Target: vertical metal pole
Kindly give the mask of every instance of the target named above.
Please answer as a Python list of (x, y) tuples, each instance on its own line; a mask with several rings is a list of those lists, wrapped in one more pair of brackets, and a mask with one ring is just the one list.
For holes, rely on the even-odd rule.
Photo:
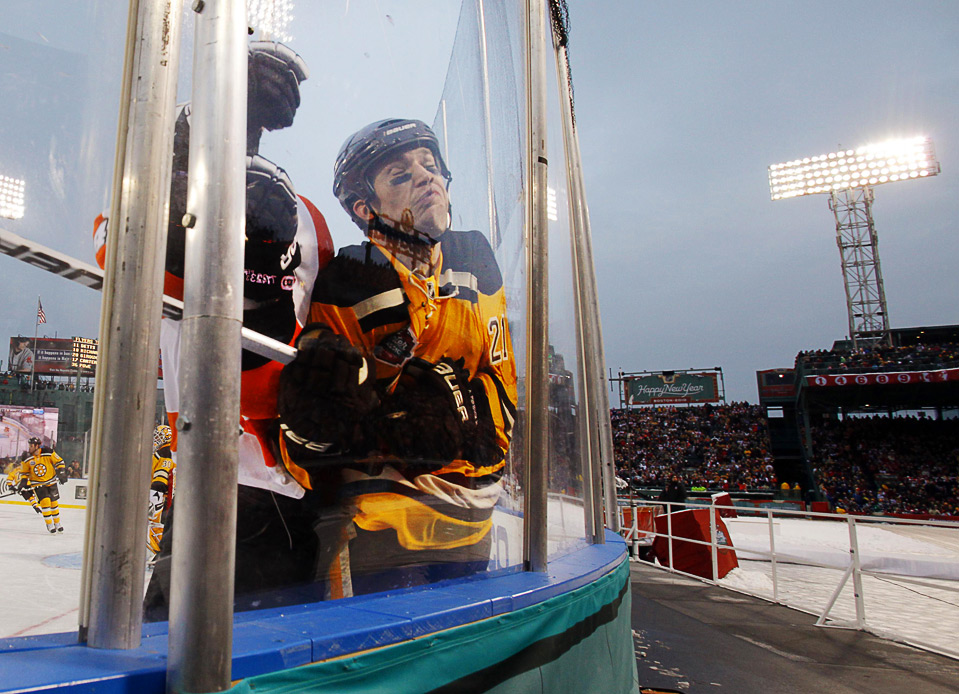
[(717, 530), (717, 511), (715, 506), (715, 502), (711, 500), (709, 508), (710, 516), (710, 541), (712, 572), (712, 580), (714, 583), (718, 581), (718, 553)]
[(448, 167), (451, 166), (450, 162), (448, 130), (447, 113), (446, 101), (444, 98), (441, 102), (443, 137), (443, 157)]
[(97, 386), (91, 494), (95, 497), (88, 521), (87, 553), (90, 557), (81, 586), (80, 637), (96, 648), (134, 648), (140, 644), (147, 518), (144, 512), (148, 499), (152, 423), (154, 418), (160, 319), (179, 45), (180, 0), (158, 2), (131, 3), (115, 172), (100, 327), (99, 380)]
[(866, 628), (863, 595), (860, 554), (859, 556), (856, 523), (854, 517), (850, 516), (848, 524), (850, 543), (851, 564), (853, 581), (857, 627), (861, 630)]
[(667, 516), (667, 537), (669, 553), (669, 567), (672, 571), (674, 568), (674, 543), (672, 531), (672, 502), (666, 502)]
[[(575, 317), (578, 355), (577, 368), (580, 386), (580, 405), (578, 409), (578, 432), (580, 439), (580, 461), (584, 483), (585, 530), (587, 538), (594, 544), (605, 543), (604, 524), (602, 516), (600, 448), (596, 439), (597, 424), (594, 420), (592, 402), (595, 398), (595, 389), (602, 386), (589, 379), (592, 375), (588, 366), (588, 342), (586, 320), (583, 314), (585, 303), (582, 297), (581, 259), (576, 240), (583, 234), (582, 218), (583, 210), (580, 188), (581, 183), (576, 165), (572, 103), (566, 59), (566, 51), (554, 25), (552, 35), (556, 62), (560, 99), (563, 113), (562, 126), (566, 164), (570, 228), (571, 254), (575, 303)], [(619, 513), (618, 509), (611, 509), (610, 513)]]
[(573, 109), (571, 78), (566, 47), (554, 25), (553, 39), (557, 63), (557, 73), (563, 113), (563, 130), (570, 204), (572, 255), (576, 301), (578, 338), (581, 342), (580, 352), (584, 367), (583, 391), (585, 406), (588, 413), (589, 463), (592, 469), (593, 493), (593, 541), (603, 543), (602, 500), (605, 495), (607, 526), (615, 532), (619, 532), (620, 524), (617, 509), (611, 423), (609, 417), (609, 400), (594, 267), (591, 245), (591, 234), (579, 145)]
[(527, 122), (528, 168), (526, 241), (527, 281), (526, 410), (527, 434), (525, 441), (526, 481), (524, 508), (524, 562), (526, 570), (541, 572), (547, 571), (547, 514), (549, 431), (548, 400), (548, 239), (547, 194), (546, 72), (545, 0), (526, 0), (527, 61)]
[(580, 334), (583, 342), (582, 352), (585, 368), (584, 390), (585, 404), (589, 414), (590, 453), (594, 479), (594, 501), (599, 525), (593, 539), (602, 543), (602, 498), (606, 502), (606, 527), (615, 532), (621, 531), (616, 496), (614, 454), (610, 416), (608, 386), (591, 240), (591, 232), (578, 137), (574, 122), (569, 82), (568, 64), (565, 47), (559, 46), (557, 50), (557, 66), (561, 84), (560, 91), (564, 116), (563, 120), (568, 182), (570, 194), (572, 250), (577, 313), (582, 322)]
[(40, 297), (38, 294), (38, 308), (35, 317), (35, 332), (33, 344), (33, 358), (31, 362), (31, 392), (35, 391), (35, 370), (37, 358), (37, 343), (38, 335), (39, 317)]
[(484, 0), (477, 0), (482, 76), (485, 144), (487, 172), (487, 192), (488, 216), (490, 227), (490, 241), (493, 248), (498, 248), (501, 242), (496, 211), (494, 184), (495, 177), (494, 172), (492, 149), (492, 135), (488, 59), (488, 51), (485, 16)]
[(241, 334), (245, 221), (245, 179), (247, 91), (247, 27), (244, 3), (233, 0), (209, 0), (195, 4), (196, 16), (187, 216), (186, 255), (181, 346), (176, 517), (173, 537), (167, 687), (170, 692), (209, 692), (226, 690), (231, 682), (237, 471), (238, 467)]
[(774, 602), (778, 602), (777, 563), (774, 535), (774, 531), (773, 512), (771, 508), (766, 510), (769, 529), (769, 539), (771, 559), (771, 565), (773, 589), (773, 598)]

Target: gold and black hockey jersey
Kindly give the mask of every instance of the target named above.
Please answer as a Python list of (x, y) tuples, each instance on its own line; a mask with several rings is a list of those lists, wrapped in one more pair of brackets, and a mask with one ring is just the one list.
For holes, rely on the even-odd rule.
[[(490, 532), (492, 510), (502, 491), (499, 483), (516, 413), (516, 375), (502, 277), (489, 243), (479, 231), (446, 231), (426, 264), (418, 271), (411, 270), (402, 245), (380, 237), (341, 250), (316, 279), (308, 323), (323, 323), (361, 349), (380, 384), (388, 389), (409, 359), (418, 358), (434, 364), (444, 358), (462, 361), (472, 381), (481, 381), (502, 454), (498, 461), (451, 460), (428, 468), (401, 464), (387, 465), (375, 476), (358, 466), (345, 469), (340, 497), (354, 508), (353, 521), (367, 531), (395, 530), (399, 544), (406, 550), (448, 549), (476, 544)], [(301, 484), (310, 488), (309, 475), (290, 458), (281, 437), (281, 452), (288, 468)]]
[(62, 459), (54, 450), (44, 447), (35, 455), (30, 456), (23, 460), (20, 469), (20, 478), (26, 478), (29, 485), (34, 486), (55, 481), (59, 472), (66, 469)]
[(175, 466), (169, 446), (165, 446), (153, 453), (151, 468), (151, 489), (172, 496), (175, 483)]

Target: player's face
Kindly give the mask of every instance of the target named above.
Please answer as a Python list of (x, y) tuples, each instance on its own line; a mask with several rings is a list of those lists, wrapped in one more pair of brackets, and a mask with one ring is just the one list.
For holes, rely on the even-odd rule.
[(377, 171), (372, 181), (373, 188), (377, 198), (372, 204), (377, 213), (395, 221), (404, 220), (404, 213), (408, 210), (411, 215), (414, 228), (436, 239), (446, 231), (449, 220), (449, 201), (445, 178), (431, 150), (425, 146), (403, 152), (389, 161)]
[(31, 455), (36, 454), (39, 449), (40, 449), (40, 446), (34, 443), (30, 443), (29, 445), (28, 443), (28, 450)]

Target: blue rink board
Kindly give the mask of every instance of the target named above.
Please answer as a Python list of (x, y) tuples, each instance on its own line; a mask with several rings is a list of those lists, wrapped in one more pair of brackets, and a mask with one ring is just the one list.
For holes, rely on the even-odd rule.
[[(491, 576), (483, 575), (407, 590), (320, 603), (236, 614), (234, 622), (232, 678), (236, 680), (386, 646), (538, 604), (586, 585), (609, 573), (627, 559), (625, 543), (618, 535), (607, 531), (605, 545), (589, 545), (550, 562), (547, 573), (518, 572)], [(167, 622), (144, 625), (141, 646), (131, 650), (101, 650), (75, 644), (75, 633), (0, 639), (0, 692), (34, 691), (158, 694), (163, 693), (167, 659)]]

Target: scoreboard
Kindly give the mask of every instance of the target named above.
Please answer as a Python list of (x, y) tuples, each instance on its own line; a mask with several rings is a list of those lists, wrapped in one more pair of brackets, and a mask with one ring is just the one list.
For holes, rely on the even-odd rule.
[(90, 338), (80, 337), (72, 337), (71, 365), (73, 369), (80, 369), (84, 372), (92, 373), (95, 372), (98, 352), (98, 340)]

